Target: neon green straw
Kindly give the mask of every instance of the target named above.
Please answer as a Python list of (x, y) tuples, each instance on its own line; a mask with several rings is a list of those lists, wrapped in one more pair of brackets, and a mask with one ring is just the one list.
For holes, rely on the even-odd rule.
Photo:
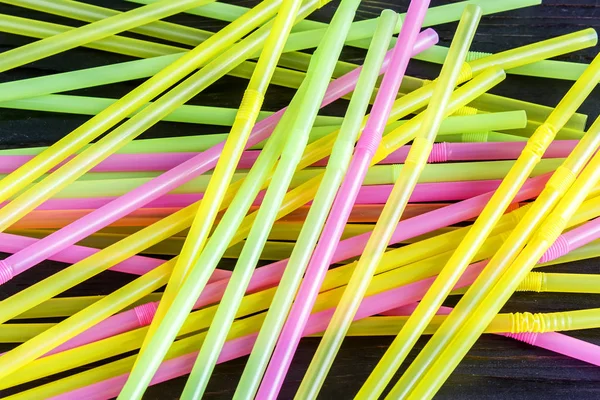
[[(0, 229), (4, 229), (22, 217), (28, 212), (65, 187), (123, 145), (156, 123), (163, 117), (207, 87), (262, 46), (264, 29), (261, 28), (217, 57), (208, 64), (147, 107), (62, 166), (48, 177), (20, 195), (0, 210)], [(176, 82), (182, 73), (194, 70), (199, 61), (214, 56), (223, 51), (224, 46), (240, 37), (245, 32), (240, 28), (256, 26), (275, 13), (276, 6), (282, 0), (266, 0), (251, 13), (237, 23), (233, 23), (188, 53), (162, 72), (138, 88), (153, 87), (151, 81), (159, 81)], [(95, 128), (98, 124), (103, 128), (95, 134), (101, 134), (112, 123), (116, 123), (114, 116), (128, 115), (127, 109), (116, 107), (127, 103), (134, 91), (89, 121)], [(8, 178), (18, 175), (20, 171), (27, 170), (31, 164), (44, 155), (43, 153), (15, 171)], [(75, 133), (88, 126), (87, 122), (70, 135), (70, 142), (82, 143), (82, 136), (74, 136)], [(23, 187), (26, 182), (18, 182), (19, 186)]]

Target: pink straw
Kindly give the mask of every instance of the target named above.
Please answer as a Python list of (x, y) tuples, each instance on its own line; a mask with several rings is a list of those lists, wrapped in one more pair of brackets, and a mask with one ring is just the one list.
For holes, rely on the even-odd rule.
[[(141, 256), (133, 256), (119, 263), (110, 268), (110, 270), (120, 272), (137, 275), (142, 275), (163, 264), (165, 260)], [(55, 261), (71, 264), (74, 264), (100, 251), (99, 249), (76, 245), (71, 245), (63, 250), (52, 255), (49, 259)], [(36, 243), (39, 239), (5, 233), (0, 233), (0, 252), (11, 253), (15, 253), (24, 249)], [(231, 275), (230, 271), (217, 269), (211, 277), (212, 282), (227, 278)]]
[[(439, 163), (453, 161), (515, 160), (527, 142), (486, 142), (484, 143), (435, 143), (428, 163)], [(152, 171), (166, 171), (200, 154), (196, 152), (169, 152), (165, 153), (151, 153), (113, 154), (93, 168), (91, 172), (129, 172)], [(578, 140), (560, 140), (552, 143), (544, 154), (544, 158), (565, 158), (575, 146)], [(10, 173), (33, 158), (33, 155), (0, 155), (0, 173)], [(410, 146), (403, 146), (377, 164), (387, 164), (404, 163), (406, 156), (410, 150)], [(260, 154), (260, 150), (245, 150), (238, 164), (238, 169), (250, 169)], [(315, 162), (312, 166), (326, 166), (328, 158)]]
[[(476, 217), (487, 203), (494, 191), (411, 218), (399, 222), (390, 242), (390, 245), (448, 226)], [(108, 318), (102, 324), (92, 327), (59, 347), (65, 349), (88, 343), (119, 334), (128, 331), (127, 327), (141, 327), (145, 323), (151, 321), (153, 316), (147, 314), (155, 309), (155, 305), (141, 305), (145, 316), (141, 322), (138, 316), (139, 311), (129, 310)], [(287, 259), (256, 269), (250, 281), (246, 293), (252, 293), (264, 290), (275, 286), (279, 283), (287, 264)], [(371, 233), (366, 233), (339, 242), (332, 258), (332, 264), (361, 255)], [(195, 309), (219, 302), (229, 282), (227, 278), (207, 285), (195, 304)], [(537, 196), (551, 174), (545, 174), (528, 180), (514, 198), (513, 202), (523, 201)], [(323, 276), (320, 281), (315, 283), (317, 290), (321, 287)]]
[[(0, 284), (27, 270), (57, 252), (99, 230), (153, 200), (165, 194), (193, 178), (214, 168), (224, 146), (222, 142), (203, 152), (135, 189), (41, 240), (26, 249), (15, 254), (0, 262)], [(327, 105), (353, 90), (360, 72), (360, 67), (330, 83), (321, 106)], [(259, 122), (255, 126), (246, 145), (249, 148), (266, 139), (271, 133), (286, 109), (283, 109)], [(419, 39), (411, 49), (412, 53), (417, 54), (437, 42), (437, 34), (432, 30), (428, 29), (419, 35)], [(384, 63), (383, 72), (387, 67), (389, 63)]]

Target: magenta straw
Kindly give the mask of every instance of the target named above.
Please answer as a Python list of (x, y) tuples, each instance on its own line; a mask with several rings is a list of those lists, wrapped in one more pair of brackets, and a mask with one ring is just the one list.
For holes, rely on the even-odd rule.
[[(418, 183), (410, 198), (410, 203), (457, 201), (464, 200), (496, 189), (501, 181), (497, 180), (476, 180), (470, 181)], [(97, 197), (95, 198), (84, 198), (50, 199), (35, 209), (37, 210), (93, 210), (112, 202), (116, 197)], [(193, 193), (189, 194), (167, 194), (146, 204), (146, 208), (182, 208), (196, 202), (202, 198), (202, 193)], [(356, 198), (355, 204), (385, 204), (393, 185), (371, 185), (361, 187)], [(261, 191), (253, 204), (260, 205), (265, 191)]]
[[(524, 147), (526, 142), (447, 143), (443, 142), (434, 144), (428, 163), (439, 163), (451, 161), (476, 161), (499, 160), (512, 160), (516, 159)], [(93, 168), (90, 172), (131, 172), (166, 171), (175, 167), (200, 154), (196, 152), (169, 152), (162, 153), (113, 154)], [(0, 155), (0, 173), (7, 174), (31, 160), (35, 156), (29, 155)], [(544, 158), (565, 158), (577, 143), (577, 140), (560, 140), (552, 143), (544, 154)], [(404, 163), (406, 156), (410, 150), (410, 146), (402, 146), (377, 164), (389, 164)], [(245, 150), (238, 164), (238, 169), (251, 169), (261, 150)], [(323, 167), (327, 165), (328, 157), (311, 165)]]
[[(25, 271), (57, 252), (77, 242), (170, 191), (199, 175), (203, 174), (215, 166), (220, 156), (225, 142), (214, 146), (124, 195), (101, 207), (19, 252), (0, 262), (0, 284)], [(329, 104), (353, 90), (361, 70), (360, 67), (333, 81), (328, 87), (321, 108)], [(285, 108), (257, 123), (246, 144), (247, 149), (264, 140), (270, 135), (285, 111)], [(419, 35), (419, 39), (411, 49), (411, 53), (417, 54), (433, 45), (437, 40), (437, 34), (432, 30), (428, 29)], [(384, 63), (383, 72), (390, 63)]]
[[(378, 314), (387, 315), (405, 315), (415, 308), (414, 302), (420, 300), (436, 277), (435, 276), (364, 298), (354, 320), (357, 320)], [(556, 332), (549, 332), (544, 334), (528, 333), (505, 333), (501, 335), (595, 365), (600, 367), (600, 346), (593, 344)], [(120, 376), (53, 397), (52, 400), (106, 399), (116, 396), (128, 377), (128, 373)], [(189, 373), (197, 356), (197, 352), (163, 362), (152, 380), (152, 385), (185, 375)], [(566, 238), (573, 251), (578, 246), (582, 246), (600, 237), (600, 229), (598, 229), (598, 218), (560, 236), (559, 238)], [(258, 333), (255, 333), (226, 342), (219, 359), (219, 363), (248, 355), (253, 346)], [(314, 334), (325, 330), (336, 308), (332, 308), (310, 315), (301, 336)], [(470, 264), (453, 289), (457, 289), (470, 285), (487, 265), (488, 260)], [(439, 312), (447, 315), (452, 309), (443, 306)], [(553, 257), (539, 262), (551, 261)], [(595, 232), (596, 237), (588, 233)]]
[[(142, 256), (134, 256), (117, 264), (110, 268), (111, 271), (121, 272), (136, 275), (142, 275), (163, 264), (166, 260)], [(55, 261), (71, 264), (74, 264), (100, 251), (99, 249), (76, 245), (71, 245), (63, 250), (52, 255), (49, 259)], [(36, 243), (39, 239), (5, 233), (0, 233), (0, 252), (9, 253), (16, 253)], [(211, 277), (212, 282), (227, 278), (231, 275), (231, 271), (217, 269)]]
[[(399, 222), (390, 241), (390, 245), (448, 226), (476, 217), (484, 207), (494, 192), (493, 191), (411, 218)], [(132, 309), (110, 317), (99, 325), (92, 327), (59, 347), (65, 349), (88, 343), (119, 334), (127, 331), (129, 326), (141, 327), (137, 312)], [(256, 269), (249, 283), (246, 293), (252, 293), (275, 287), (279, 282), (287, 264), (287, 259)], [(366, 233), (339, 242), (332, 258), (332, 263), (336, 263), (361, 255), (371, 233)], [(228, 277), (207, 285), (195, 304), (195, 309), (219, 302), (229, 282)], [(528, 180), (512, 201), (516, 203), (535, 197), (540, 193), (551, 174), (545, 174)], [(147, 306), (143, 305), (145, 315), (155, 309), (154, 305)], [(153, 315), (144, 317), (143, 321), (151, 321)], [(317, 290), (321, 285), (322, 277)]]

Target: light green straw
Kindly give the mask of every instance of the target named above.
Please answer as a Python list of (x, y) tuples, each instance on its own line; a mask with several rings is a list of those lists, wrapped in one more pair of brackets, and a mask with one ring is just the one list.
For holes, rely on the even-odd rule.
[[(38, 97), (0, 102), (0, 108), (5, 108), (86, 115), (95, 115), (118, 101), (117, 99), (50, 94)], [(236, 113), (237, 109), (205, 106), (181, 105), (161, 120), (165, 121), (226, 126), (231, 126)], [(323, 126), (340, 125), (342, 119), (338, 117), (319, 116), (316, 126)], [(271, 114), (271, 112), (260, 112), (259, 120)], [(144, 107), (127, 116), (130, 117), (144, 110)]]
[[(527, 120), (526, 114), (522, 111), (508, 111), (504, 112), (449, 117), (445, 119), (442, 124), (439, 135), (444, 141), (461, 141), (472, 138), (468, 141), (521, 141), (526, 139), (519, 136), (510, 137), (510, 135), (494, 133), (490, 131), (519, 129), (525, 127)], [(198, 152), (203, 151), (227, 139), (227, 133), (192, 136), (134, 140), (119, 149), (116, 153), (126, 154), (179, 152)], [(327, 126), (320, 126), (312, 129), (309, 138), (309, 143), (320, 139), (337, 130), (338, 126), (334, 124), (342, 118), (334, 117), (323, 117), (317, 116), (316, 122)], [(37, 155), (48, 147), (25, 148), (0, 150), (0, 155)], [(236, 110), (232, 109), (214, 109), (216, 117), (224, 124), (230, 125)], [(384, 135), (399, 127), (405, 121), (400, 121), (386, 125)], [(264, 141), (251, 148), (254, 149), (263, 149)]]
[[(543, 60), (531, 64), (511, 69), (506, 72), (512, 74), (537, 77), (565, 80), (576, 80), (583, 72), (588, 64), (553, 60)], [(436, 45), (415, 56), (416, 59), (441, 64), (445, 58), (449, 48)], [(468, 54), (467, 60), (470, 61), (485, 57), (492, 55), (492, 53), (472, 51)]]
[[(239, 302), (236, 298), (243, 296), (246, 287), (290, 181), (307, 143), (309, 130), (314, 121), (337, 60), (344, 44), (344, 40), (360, 1), (356, 0), (344, 0), (338, 7), (336, 12), (307, 72), (306, 84), (302, 89), (301, 97), (294, 97), (296, 101), (300, 102), (288, 123), (290, 128), (280, 158), (256, 219), (221, 302), (211, 327), (218, 326), (224, 315), (228, 314), (226, 307), (237, 310)], [(204, 261), (204, 256), (212, 257), (223, 252), (213, 251), (210, 244), (215, 242), (226, 247), (243, 218), (240, 211), (246, 210), (257, 193), (255, 185), (249, 175), (242, 185), (199, 259), (192, 268), (157, 330), (147, 343), (146, 350), (140, 354), (134, 367), (119, 397), (121, 399), (135, 399), (140, 398), (185, 320), (195, 301), (194, 296), (200, 293), (206, 284), (211, 264)], [(213, 364), (204, 367), (210, 372), (206, 375), (207, 379), (219, 353), (217, 350)], [(253, 196), (248, 193), (245, 186), (255, 186)], [(237, 223), (231, 223), (229, 215), (234, 215)], [(238, 203), (245, 203), (241, 208)]]
[[(419, 179), (418, 183), (484, 180), (490, 180), (501, 179), (515, 161), (508, 160), (506, 161), (495, 161), (437, 164), (428, 164), (424, 169)], [(52, 197), (54, 198), (87, 198), (111, 196), (120, 196), (149, 181), (159, 173), (153, 172), (147, 172), (148, 177), (117, 179), (89, 179), (76, 181)], [(364, 185), (376, 185), (393, 184), (398, 174), (403, 169), (403, 164), (395, 165), (377, 165), (370, 168), (365, 178)], [(201, 193), (205, 190), (211, 174), (205, 174), (182, 185), (170, 193), (178, 194)], [(323, 168), (312, 168), (299, 171), (293, 177), (290, 187), (294, 188), (318, 176), (323, 172)], [(562, 159), (543, 159), (535, 168), (533, 174), (535, 176), (555, 170)], [(233, 177), (232, 182), (249, 177), (250, 174), (238, 172)], [(106, 173), (98, 178), (106, 177)]]

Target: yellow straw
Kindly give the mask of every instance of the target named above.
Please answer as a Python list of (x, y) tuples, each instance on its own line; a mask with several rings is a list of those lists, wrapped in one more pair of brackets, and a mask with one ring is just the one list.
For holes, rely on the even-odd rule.
[(395, 339), (392, 346), (368, 379), (372, 382), (377, 382), (391, 368), (394, 372), (405, 358), (427, 324), (467, 267), (474, 255), (483, 243), (535, 166), (553, 139), (556, 133), (579, 107), (600, 80), (600, 56), (596, 58), (590, 65), (561, 101), (547, 120), (532, 136), (521, 154), (452, 256), (446, 264), (411, 316), (409, 320)]

